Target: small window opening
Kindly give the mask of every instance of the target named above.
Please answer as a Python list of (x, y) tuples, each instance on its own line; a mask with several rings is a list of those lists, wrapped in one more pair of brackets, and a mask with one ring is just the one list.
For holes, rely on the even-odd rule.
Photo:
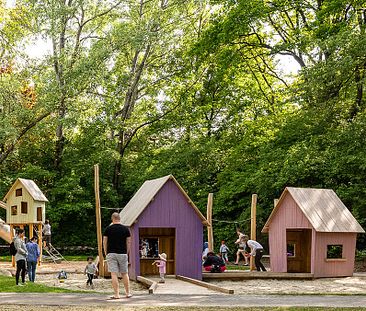
[(18, 188), (20, 189), (16, 189), (16, 197), (22, 196), (22, 188)]
[(327, 259), (341, 259), (343, 254), (343, 245), (327, 245)]
[(28, 212), (28, 203), (26, 202), (21, 202), (21, 213), (23, 214), (27, 214)]
[(17, 215), (17, 206), (15, 205), (16, 206), (11, 206), (11, 215), (13, 216)]

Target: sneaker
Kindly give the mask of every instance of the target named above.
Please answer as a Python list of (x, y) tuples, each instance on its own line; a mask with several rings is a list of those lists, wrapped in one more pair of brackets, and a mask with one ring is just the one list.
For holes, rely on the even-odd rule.
[(164, 284), (165, 282), (165, 280), (159, 280), (158, 284), (159, 283)]
[(127, 293), (126, 298), (131, 298), (133, 296), (130, 292), (130, 294), (128, 294)]
[(16, 284), (16, 286), (25, 286), (25, 283), (18, 283), (20, 284)]

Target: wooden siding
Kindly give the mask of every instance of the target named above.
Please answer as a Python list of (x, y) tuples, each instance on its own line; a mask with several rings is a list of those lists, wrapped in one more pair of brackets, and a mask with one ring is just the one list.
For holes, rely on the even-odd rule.
[(121, 219), (122, 224), (126, 226), (131, 227), (151, 201), (153, 201), (155, 196), (168, 181), (173, 181), (177, 187), (181, 192), (186, 199), (186, 200), (195, 211), (198, 216), (205, 225), (207, 225), (207, 220), (191, 200), (187, 194), (172, 175), (168, 175), (160, 178), (145, 181), (144, 183), (138, 190), (127, 204), (120, 213)]
[(176, 268), (176, 274), (202, 280), (202, 263), (201, 259), (203, 240), (203, 227), (202, 220), (187, 200), (186, 196), (180, 190), (173, 180), (168, 180), (147, 207), (141, 214), (136, 223), (131, 227), (132, 239), (130, 264), (131, 262), (130, 277), (134, 279), (140, 274), (139, 241), (139, 228), (175, 228), (176, 232), (175, 240), (176, 250), (175, 262)]
[[(316, 237), (314, 267), (314, 277), (324, 277), (347, 276), (353, 276), (355, 255), (356, 239), (356, 233), (329, 233), (317, 232)], [(326, 261), (327, 253), (327, 245), (343, 245), (343, 256), (344, 261), (340, 260), (334, 260)]]
[(276, 272), (287, 272), (287, 252), (286, 233), (286, 229), (294, 229), (298, 228), (309, 229), (313, 228), (305, 216), (298, 207), (290, 195), (287, 193), (280, 204), (281, 204), (274, 215), (270, 224), (269, 225), (269, 233), (270, 261), (271, 271)]
[[(15, 187), (14, 187), (12, 192), (8, 194), (6, 203), (7, 207), (7, 213), (6, 222), (9, 224), (21, 224), (40, 223), (37, 220), (37, 207), (40, 206), (42, 207), (43, 221), (45, 217), (45, 202), (35, 201), (31, 195), (23, 185), (18, 180)], [(28, 214), (22, 214), (21, 212), (21, 202), (28, 202)], [(11, 206), (17, 206), (17, 215), (11, 215)], [(14, 190), (22, 188), (22, 196), (16, 196), (16, 191)]]

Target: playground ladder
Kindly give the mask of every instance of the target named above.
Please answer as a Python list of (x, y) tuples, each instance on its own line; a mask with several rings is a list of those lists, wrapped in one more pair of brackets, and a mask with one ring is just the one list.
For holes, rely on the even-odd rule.
[[(55, 247), (50, 243), (49, 243), (48, 247), (43, 247), (43, 251), (47, 253), (50, 258), (50, 261), (52, 261), (55, 263), (59, 263), (62, 261), (67, 261)], [(34, 227), (34, 230), (39, 238), (40, 234), (36, 227)], [(48, 258), (43, 258), (46, 260), (48, 260)]]
[(50, 242), (48, 247), (44, 247), (43, 249), (49, 256), (54, 263), (60, 263), (60, 261), (66, 261), (66, 260), (56, 248), (55, 248)]

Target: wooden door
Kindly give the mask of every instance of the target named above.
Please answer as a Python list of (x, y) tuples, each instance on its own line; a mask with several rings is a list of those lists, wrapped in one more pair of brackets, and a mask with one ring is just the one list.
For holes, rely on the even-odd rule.
[[(167, 274), (175, 274), (175, 228), (139, 228), (139, 236), (140, 240), (158, 241), (158, 254), (167, 253)], [(159, 273), (158, 269), (154, 263), (155, 260), (160, 260), (156, 253), (153, 254), (149, 253), (148, 256), (140, 257), (140, 275), (158, 275)]]
[(311, 273), (311, 229), (286, 229), (287, 253), (287, 272), (298, 273)]
[(174, 275), (175, 273), (175, 237), (173, 236), (162, 236), (164, 237), (159, 237), (159, 253), (166, 253), (167, 257), (167, 267), (166, 271), (168, 275)]

